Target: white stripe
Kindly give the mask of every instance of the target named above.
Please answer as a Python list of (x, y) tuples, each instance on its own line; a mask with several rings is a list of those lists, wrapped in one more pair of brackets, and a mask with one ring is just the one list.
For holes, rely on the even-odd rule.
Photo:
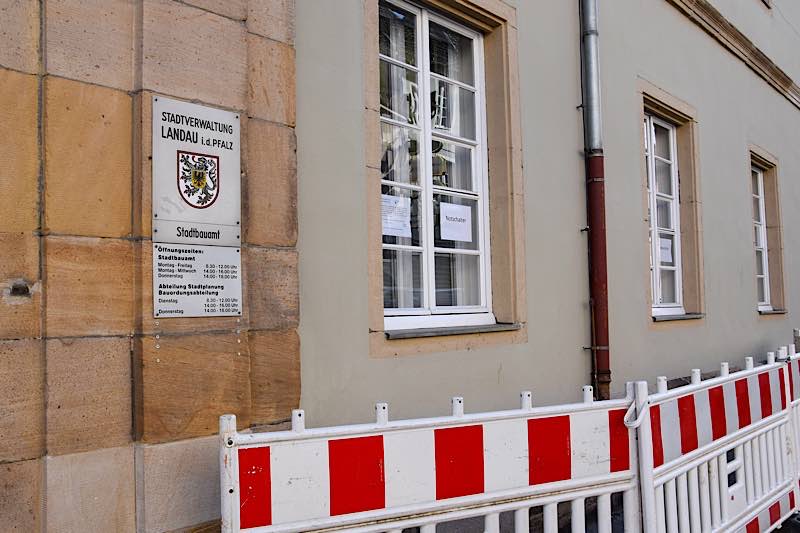
[(781, 399), (780, 376), (779, 374), (783, 369), (776, 369), (771, 371), (770, 372), (770, 384), (773, 414), (782, 412)]
[(317, 441), (280, 444), (271, 446), (270, 455), (271, 472), (272, 514), (273, 524), (278, 524), (307, 519), (328, 517), (330, 513), (329, 502), (330, 491), (329, 486), (329, 474), (328, 445), (327, 441)]
[(731, 381), (723, 385), (723, 392), (725, 408), (726, 426), (728, 436), (729, 435), (736, 432), (739, 428), (738, 409), (735, 382)]
[(570, 414), (571, 478), (575, 479), (590, 476), (608, 474), (610, 470), (610, 438), (607, 411), (581, 412)]
[(529, 486), (528, 425), (525, 419), (510, 420), (485, 423), (483, 428), (484, 432), (484, 475), (486, 492), (525, 487)]
[(433, 430), (423, 430), (390, 432), (384, 435), (385, 481), (386, 485), (385, 494), (387, 508), (416, 503), (435, 501), (436, 490), (435, 467), (434, 436)]
[(751, 419), (751, 424), (761, 420), (762, 416), (760, 401), (760, 389), (757, 375), (752, 375), (747, 378)]
[(707, 389), (694, 394), (696, 420), (698, 443), (698, 448), (713, 441), (712, 425), (709, 394)]
[(792, 399), (795, 400), (800, 396), (800, 359), (791, 361), (790, 369), (792, 373), (793, 377), (794, 391), (794, 395)]
[(677, 399), (666, 402), (660, 405), (661, 423), (661, 429), (664, 457), (665, 464), (681, 456), (680, 433), (680, 426), (678, 412)]

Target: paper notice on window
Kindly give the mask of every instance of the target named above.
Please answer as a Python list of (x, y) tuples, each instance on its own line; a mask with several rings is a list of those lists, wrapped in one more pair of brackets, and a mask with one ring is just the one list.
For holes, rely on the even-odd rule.
[(472, 242), (472, 212), (470, 206), (446, 203), (440, 203), (440, 230), (442, 239), (463, 242)]
[(409, 238), (412, 236), (411, 225), (411, 199), (408, 197), (395, 196), (382, 194), (381, 217), (382, 215), (382, 231), (383, 235)]
[(672, 239), (659, 238), (660, 244), (660, 261), (663, 263), (673, 263)]

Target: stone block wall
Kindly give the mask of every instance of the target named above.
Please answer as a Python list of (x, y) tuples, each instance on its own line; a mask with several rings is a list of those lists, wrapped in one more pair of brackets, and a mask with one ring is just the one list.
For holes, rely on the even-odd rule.
[[(281, 427), (300, 400), (295, 110), (294, 0), (0, 0), (0, 190), (0, 523), (10, 531), (211, 531), (218, 529), (219, 499), (216, 431), (220, 413), (236, 413), (242, 427)], [(151, 99), (154, 93), (238, 112), (242, 117), (243, 314), (241, 318), (154, 319), (152, 311), (151, 176)]]

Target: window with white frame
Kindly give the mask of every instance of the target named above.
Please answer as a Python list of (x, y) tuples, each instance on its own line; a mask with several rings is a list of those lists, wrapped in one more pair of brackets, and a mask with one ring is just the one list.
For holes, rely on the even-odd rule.
[(399, 1), (380, 0), (379, 7), (380, 101), (382, 149), (381, 172), (381, 199), (384, 315), (386, 330), (492, 324), (488, 220), (488, 180), (483, 79), (482, 38), (480, 34), (413, 4)]
[(685, 314), (682, 295), (681, 245), (679, 186), (677, 160), (676, 129), (674, 125), (648, 114), (644, 121), (645, 154), (647, 169), (648, 210), (651, 271), (652, 311), (653, 316), (676, 315)]
[(751, 170), (753, 215), (754, 243), (756, 262), (756, 278), (758, 301), (758, 309), (764, 311), (772, 311), (770, 292), (766, 215), (765, 203), (764, 170), (754, 165)]

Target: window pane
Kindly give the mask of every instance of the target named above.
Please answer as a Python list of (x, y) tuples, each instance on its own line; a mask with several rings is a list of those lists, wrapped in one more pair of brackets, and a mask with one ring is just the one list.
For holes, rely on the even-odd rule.
[(654, 144), (655, 144), (654, 149), (656, 155), (665, 159), (672, 160), (671, 153), (669, 130), (657, 124), (654, 124), (655, 135)]
[(757, 196), (760, 195), (758, 183), (758, 173), (754, 171), (751, 172), (752, 188), (752, 194)]
[(418, 156), (419, 144), (417, 131), (384, 123), (381, 125), (382, 141), (382, 152), (381, 167), (382, 179), (408, 184), (419, 184), (419, 160)]
[(672, 229), (671, 216), (671, 205), (670, 201), (658, 199), (657, 202), (657, 223), (659, 228)]
[(671, 164), (659, 160), (655, 160), (656, 182), (658, 192), (665, 195), (673, 196), (672, 183), (672, 175)]
[(415, 30), (416, 26), (415, 15), (393, 5), (381, 1), (379, 15), (379, 39), (380, 53), (384, 55), (411, 65), (416, 65), (416, 53)]
[(757, 283), (758, 303), (765, 303), (766, 298), (765, 281), (765, 277), (757, 277)]
[(391, 186), (382, 185), (382, 221), (383, 243), (411, 246), (421, 246), (421, 212), (420, 195), (418, 191)]
[(676, 294), (676, 271), (672, 270), (660, 270), (661, 294), (660, 304), (672, 304), (677, 303)]
[(435, 261), (436, 306), (471, 306), (480, 305), (480, 279), (479, 256), (436, 253)]
[(433, 140), (432, 145), (432, 155), (433, 185), (465, 190), (473, 190), (472, 169), (472, 149), (443, 141)]
[(475, 139), (475, 96), (473, 92), (436, 79), (431, 79), (431, 121), (433, 129), (447, 132), (452, 135), (470, 139)]
[(422, 307), (422, 286), (421, 263), (421, 253), (397, 250), (383, 250), (383, 276), (384, 308), (417, 308)]
[(754, 247), (758, 248), (762, 247), (761, 238), (760, 226), (758, 225), (754, 225)]
[(478, 250), (478, 200), (438, 194), (434, 194), (434, 243), (435, 247)]
[(759, 198), (755, 197), (754, 196), (752, 200), (753, 204), (753, 215), (754, 221), (759, 222), (761, 222), (761, 214)]
[(430, 26), (430, 68), (432, 72), (470, 85), (474, 85), (473, 59), (472, 40), (464, 36), (432, 22)]
[(417, 113), (418, 102), (417, 79), (416, 73), (407, 69), (381, 61), (380, 66), (380, 97), (381, 115), (402, 122), (406, 122), (410, 124), (418, 124)]
[(674, 236), (670, 234), (660, 233), (659, 236), (659, 260), (661, 265), (666, 266), (675, 266), (675, 240)]
[(756, 250), (756, 273), (760, 276), (764, 275), (764, 267), (763, 250)]

